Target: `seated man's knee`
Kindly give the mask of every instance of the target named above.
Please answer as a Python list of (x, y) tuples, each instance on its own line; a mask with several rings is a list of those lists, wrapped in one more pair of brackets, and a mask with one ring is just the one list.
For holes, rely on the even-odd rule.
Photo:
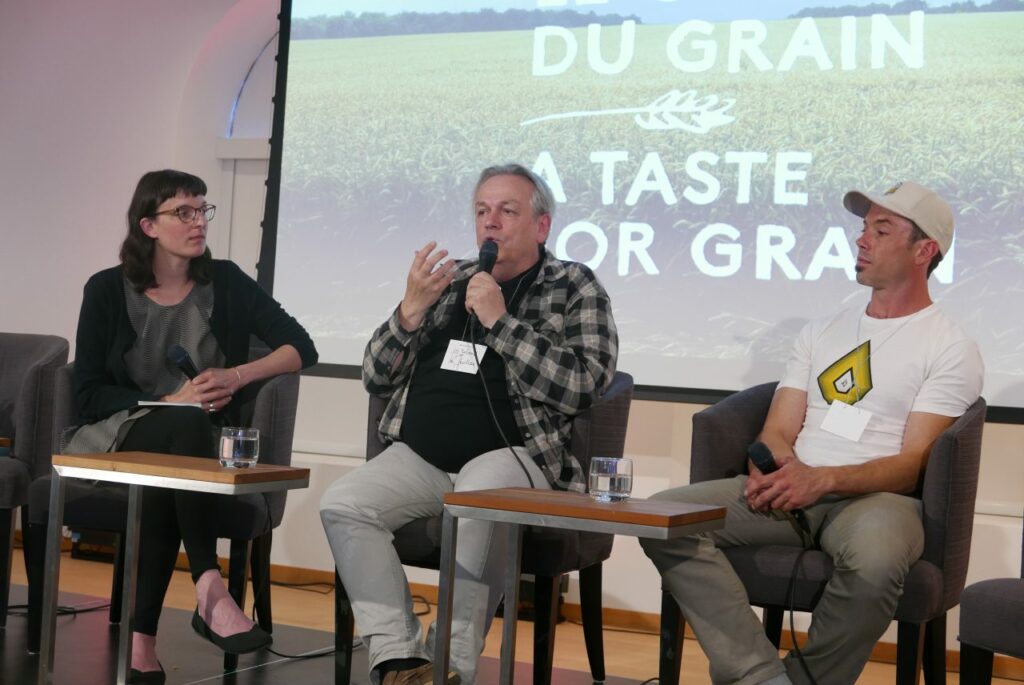
[[(539, 470), (529, 469), (525, 464), (531, 457), (520, 453), (513, 454), (506, 449), (486, 453), (475, 458), (466, 464), (458, 474), (453, 485), (455, 491), (466, 491), (516, 486), (528, 486), (532, 477), (534, 488), (545, 482), (543, 474)], [(531, 478), (527, 477), (527, 472), (531, 473)]]
[(912, 560), (903, 551), (884, 544), (873, 544), (854, 550), (848, 550), (835, 561), (837, 571), (852, 573), (858, 578), (862, 593), (871, 593), (881, 596), (887, 596), (893, 587), (901, 587)]
[(348, 520), (353, 522), (358, 521), (370, 521), (375, 519), (372, 509), (366, 506), (365, 492), (354, 479), (349, 477), (356, 472), (352, 471), (338, 479), (328, 487), (321, 497), (319, 507), (322, 521), (326, 527), (329, 522), (333, 523)]
[[(894, 586), (901, 586), (911, 564), (918, 559), (923, 549), (923, 527), (912, 509), (902, 519), (897, 511), (882, 506), (867, 508), (858, 514), (856, 532), (840, 546), (834, 555), (837, 569), (854, 573), (859, 579), (864, 591), (887, 595)], [(880, 530), (888, 533), (879, 535)]]
[(659, 501), (698, 504), (717, 506), (727, 506), (736, 496), (743, 497), (745, 476), (726, 479), (698, 482), (672, 488), (658, 492), (648, 498), (654, 501)]

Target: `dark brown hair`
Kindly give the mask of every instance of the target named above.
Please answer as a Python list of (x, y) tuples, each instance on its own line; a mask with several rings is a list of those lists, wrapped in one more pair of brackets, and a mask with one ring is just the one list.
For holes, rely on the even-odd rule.
[[(181, 195), (192, 197), (206, 194), (207, 186), (201, 178), (185, 172), (165, 169), (146, 173), (140, 178), (127, 211), (127, 234), (120, 248), (120, 259), (126, 278), (139, 293), (158, 285), (152, 266), (154, 239), (143, 233), (140, 223), (142, 219), (154, 217), (160, 205), (168, 199)], [(212, 257), (208, 247), (202, 255), (191, 260), (189, 266), (189, 278), (200, 284), (210, 283), (212, 272)]]

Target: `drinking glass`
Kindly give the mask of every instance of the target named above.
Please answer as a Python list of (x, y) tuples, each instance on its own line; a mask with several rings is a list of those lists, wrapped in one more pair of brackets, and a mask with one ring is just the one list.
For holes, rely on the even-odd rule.
[(590, 462), (589, 471), (589, 493), (597, 502), (616, 502), (628, 499), (631, 493), (632, 481), (632, 461), (627, 458), (593, 457)]
[(219, 449), (219, 461), (221, 466), (231, 468), (248, 468), (253, 466), (258, 462), (259, 448), (259, 430), (252, 428), (222, 427)]

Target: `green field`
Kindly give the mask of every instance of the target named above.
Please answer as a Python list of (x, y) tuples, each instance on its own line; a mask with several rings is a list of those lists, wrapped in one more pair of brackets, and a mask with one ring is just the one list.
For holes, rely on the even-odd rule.
[[(296, 42), (292, 45), (284, 179), (287, 187), (325, 200), (317, 210), (346, 210), (370, 194), (384, 205), (417, 203), (424, 217), (443, 215), (456, 197), (465, 203), (477, 171), (488, 163), (517, 159), (530, 165), (542, 149), (550, 151), (566, 185), (565, 217), (622, 220), (641, 210), (621, 203), (644, 154), (657, 149), (680, 199), (668, 214), (695, 223), (750, 213), (751, 220), (799, 221), (809, 209), (835, 207), (837, 189), (867, 185), (876, 189), (891, 181), (912, 177), (951, 195), (964, 213), (981, 212), (991, 219), (1024, 213), (1024, 156), (1020, 142), (1024, 134), (1024, 13), (926, 16), (925, 22), (925, 67), (908, 69), (890, 52), (886, 69), (869, 68), (868, 19), (858, 20), (857, 70), (839, 70), (838, 20), (817, 20), (817, 27), (836, 68), (822, 72), (811, 59), (801, 59), (791, 72), (757, 71), (748, 62), (739, 74), (726, 73), (727, 25), (714, 27), (720, 55), (713, 70), (690, 75), (673, 69), (664, 52), (671, 26), (639, 26), (633, 64), (620, 76), (595, 75), (586, 64), (586, 30), (576, 30), (581, 51), (569, 73), (539, 78), (531, 75), (532, 31)], [(687, 156), (698, 149), (722, 155), (728, 150), (807, 151), (815, 156), (807, 177), (810, 207), (771, 207), (771, 164), (755, 168), (752, 203), (736, 207), (734, 167), (720, 163), (714, 171), (723, 184), (722, 200), (706, 207), (692, 207), (680, 195), (689, 180), (684, 168)], [(735, 122), (700, 136), (682, 131), (645, 131), (629, 115), (541, 123), (523, 129), (522, 120), (559, 112), (643, 106), (673, 88), (735, 99)], [(615, 206), (600, 207), (600, 167), (588, 160), (594, 150), (628, 150), (629, 161), (619, 165)], [(776, 65), (798, 22), (769, 22), (763, 52)], [(610, 57), (618, 48), (618, 27), (604, 30), (605, 51)], [(641, 203), (663, 204), (660, 198), (648, 196)], [(903, 31), (906, 17), (893, 19)]]
[[(725, 69), (729, 25), (714, 26), (720, 60), (706, 73), (688, 74), (674, 69), (665, 54), (671, 26), (638, 26), (634, 63), (620, 76), (596, 75), (586, 64), (585, 30), (573, 31), (580, 46), (575, 65), (563, 76), (532, 76), (532, 31), (293, 42), (291, 46), (278, 258), (323, 296), (299, 315), (315, 335), (344, 337), (359, 347), (400, 298), (412, 250), (433, 239), (462, 257), (473, 253), (469, 196), (479, 172), (486, 165), (514, 160), (531, 166), (543, 150), (551, 153), (568, 199), (558, 207), (549, 246), (569, 223), (588, 220), (606, 234), (610, 250), (597, 272), (613, 297), (624, 352), (666, 357), (785, 359), (796, 322), (837, 309), (836, 294), (856, 291), (841, 268), (824, 272), (822, 289), (803, 277), (829, 227), (841, 226), (852, 241), (861, 223), (841, 207), (842, 193), (851, 188), (880, 192), (899, 180), (913, 179), (935, 188), (954, 205), (957, 227), (954, 282), (935, 287), (944, 306), (963, 325), (1002, 330), (1002, 301), (1024, 291), (1024, 227), (1024, 13), (925, 15), (924, 68), (908, 69), (889, 51), (885, 69), (869, 68), (869, 19), (857, 19), (857, 69), (840, 70), (839, 20), (817, 20), (817, 28), (835, 69), (822, 72), (812, 59), (799, 60), (791, 71), (757, 71), (748, 63), (736, 74)], [(564, 112), (643, 107), (672, 89), (734, 99), (733, 122), (701, 135), (681, 130), (645, 131), (628, 115), (558, 120), (522, 127), (522, 121)], [(735, 227), (743, 256), (742, 270), (730, 278), (713, 278), (696, 266), (692, 250), (699, 232), (715, 221)], [(756, 280), (754, 270), (760, 224), (787, 226), (798, 239), (788, 254), (800, 275)], [(648, 222), (657, 236), (653, 250), (661, 276), (617, 272), (621, 223)], [(808, 194), (807, 206), (773, 203), (773, 159), (780, 150), (812, 153), (805, 181), (794, 185)], [(650, 191), (633, 206), (624, 201), (646, 154), (656, 150), (678, 201), (671, 205)], [(692, 182), (685, 163), (697, 150), (717, 155), (721, 161), (709, 169), (722, 187), (717, 201), (696, 205), (683, 194)], [(750, 202), (737, 203), (737, 167), (723, 162), (728, 151), (764, 152), (770, 162), (753, 167)], [(995, 368), (1024, 369), (1018, 335), (997, 333), (985, 360)], [(629, 158), (616, 167), (613, 204), (602, 205), (602, 167), (589, 160), (594, 151), (624, 151)], [(799, 22), (766, 22), (768, 38), (761, 48), (772, 65), (778, 64)], [(595, 247), (582, 238), (568, 247), (569, 257), (587, 262)], [(604, 32), (604, 53), (613, 60), (620, 41), (617, 28)], [(274, 291), (289, 302), (298, 301), (300, 292)], [(905, 36), (906, 16), (892, 21)], [(372, 314), (357, 316), (353, 299)], [(710, 245), (704, 254), (721, 263)], [(995, 286), (1008, 298), (991, 297)]]

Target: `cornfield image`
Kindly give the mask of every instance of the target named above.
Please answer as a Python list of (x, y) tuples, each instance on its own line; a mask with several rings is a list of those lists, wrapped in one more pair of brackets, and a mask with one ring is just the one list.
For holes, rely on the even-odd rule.
[[(852, 249), (862, 221), (842, 208), (842, 195), (851, 188), (878, 194), (901, 180), (915, 180), (937, 191), (953, 205), (958, 235), (949, 279), (931, 284), (933, 296), (966, 329), (993, 330), (994, 347), (983, 351), (986, 362), (1024, 378), (1020, 307), (1024, 283), (1024, 12), (924, 16), (923, 66), (910, 66), (889, 48), (882, 68), (871, 67), (872, 20), (856, 18), (855, 44), (843, 46), (840, 18), (813, 20), (832, 68), (801, 55), (784, 71), (778, 67), (800, 23), (795, 19), (763, 22), (767, 34), (760, 46), (770, 68), (741, 55), (737, 69), (729, 70), (729, 24), (715, 24), (711, 35), (692, 34), (675, 51), (691, 62), (702, 58), (698, 39), (715, 43), (716, 57), (701, 70), (682, 72), (667, 56), (675, 25), (636, 25), (633, 58), (619, 74), (599, 74), (587, 63), (588, 29), (568, 29), (579, 49), (562, 73), (534, 75), (534, 30), (293, 41), (291, 48), (277, 263), (288, 263), (322, 294), (315, 309), (295, 312), (313, 332), (363, 343), (400, 300), (413, 251), (433, 239), (463, 258), (476, 255), (469, 201), (480, 169), (510, 160), (534, 166), (563, 192), (547, 247), (554, 250), (562, 229), (586, 221), (606, 237), (603, 243), (587, 232), (577, 232), (561, 246), (570, 258), (590, 263), (612, 296), (624, 355), (721, 359), (784, 359), (799, 323), (840, 309), (835, 293), (858, 293), (851, 273), (819, 254), (830, 227), (841, 227)], [(732, 273), (710, 276), (695, 255), (695, 239), (713, 223), (733, 227), (739, 236), (700, 242), (704, 262), (721, 267), (733, 259), (716, 244), (738, 244)], [(792, 270), (764, 261), (769, 235), (757, 232), (762, 225), (787, 227), (796, 238), (787, 253)], [(645, 248), (658, 272), (654, 274), (623, 244), (624, 224), (647, 224), (654, 241)], [(606, 25), (600, 32), (600, 52), (609, 63), (619, 54), (624, 28)], [(806, 195), (805, 203), (780, 203), (778, 158), (797, 153), (781, 191)], [(565, 57), (564, 40), (548, 43), (548, 64)], [(909, 17), (890, 17), (895, 32), (910, 37)], [(369, 302), (374, 315), (354, 315), (350, 302)], [(275, 292), (286, 302), (293, 286), (282, 281)], [(842, 50), (854, 56), (853, 68), (842, 68)], [(1016, 301), (1017, 316), (994, 309)]]

